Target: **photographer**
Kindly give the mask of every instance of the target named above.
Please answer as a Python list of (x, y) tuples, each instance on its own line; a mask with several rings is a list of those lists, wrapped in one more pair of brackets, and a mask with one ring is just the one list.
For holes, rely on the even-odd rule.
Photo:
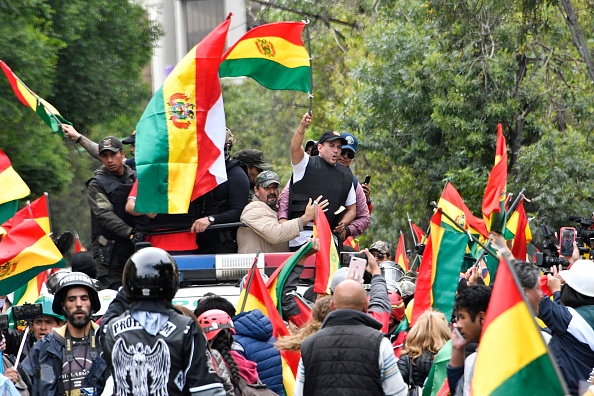
[[(38, 318), (28, 317), (19, 318), (19, 320), (30, 320), (30, 332), (25, 343), (20, 359), (22, 361), (28, 354), (34, 343), (52, 332), (54, 328), (62, 326), (65, 320), (64, 317), (53, 312), (52, 308), (53, 300), (53, 296), (41, 296), (34, 304), (41, 304), (43, 316)], [(6, 347), (5, 354), (10, 355), (17, 356), (19, 348), (23, 338), (23, 333), (13, 329), (9, 329), (6, 334)], [(13, 316), (15, 311), (18, 307), (13, 307)], [(25, 305), (25, 307), (34, 307), (34, 305)]]

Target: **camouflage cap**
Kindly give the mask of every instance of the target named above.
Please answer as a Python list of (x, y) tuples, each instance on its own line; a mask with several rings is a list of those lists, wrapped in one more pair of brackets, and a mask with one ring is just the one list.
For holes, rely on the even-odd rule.
[(272, 171), (267, 170), (267, 171), (262, 172), (256, 177), (255, 184), (257, 186), (261, 186), (265, 188), (274, 183), (277, 183), (280, 187), (280, 180), (278, 174)]
[(383, 253), (389, 253), (390, 249), (390, 248), (387, 242), (381, 241), (377, 241), (373, 243), (369, 249), (370, 251), (372, 250), (376, 250)]

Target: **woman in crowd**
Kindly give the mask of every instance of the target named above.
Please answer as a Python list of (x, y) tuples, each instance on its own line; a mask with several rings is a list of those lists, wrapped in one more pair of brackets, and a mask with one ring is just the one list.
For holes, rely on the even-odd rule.
[(320, 328), (325, 318), (332, 310), (331, 306), (332, 296), (328, 295), (317, 299), (312, 309), (312, 317), (296, 334), (280, 338), (276, 343), (276, 347), (280, 350), (284, 350), (299, 351), (302, 341), (310, 335), (318, 331)]
[[(423, 386), (431, 368), (435, 355), (441, 348), (451, 337), (451, 333), (447, 322), (443, 313), (431, 310), (428, 310), (419, 317), (414, 325), (409, 332), (398, 363), (398, 367), (405, 382), (411, 386)], [(409, 382), (411, 378), (413, 383)]]

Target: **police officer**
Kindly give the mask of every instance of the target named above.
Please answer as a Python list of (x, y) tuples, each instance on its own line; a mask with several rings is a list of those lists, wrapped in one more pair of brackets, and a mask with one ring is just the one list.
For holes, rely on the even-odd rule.
[(104, 356), (110, 367), (114, 380), (114, 394), (139, 396), (158, 395), (216, 395), (225, 395), (223, 384), (215, 373), (204, 335), (199, 332), (196, 321), (180, 313), (172, 307), (171, 302), (179, 287), (179, 274), (176, 262), (166, 251), (152, 246), (138, 251), (127, 262), (124, 271), (123, 287), (130, 303), (130, 309), (115, 317), (109, 315), (109, 309), (104, 319), (109, 321), (103, 327), (102, 342), (104, 346)]
[(125, 158), (122, 142), (117, 137), (109, 136), (99, 142), (99, 155), (103, 165), (87, 183), (88, 199), (91, 211), (92, 245), (93, 255), (97, 262), (97, 274), (101, 289), (110, 288), (117, 290), (121, 285), (123, 266), (134, 251), (134, 243), (142, 240), (144, 236), (133, 228), (132, 216), (126, 213), (125, 206), (129, 192), (136, 178), (134, 171), (128, 166), (124, 164)]
[(35, 343), (28, 356), (23, 362), (22, 367), (33, 380), (33, 395), (47, 396), (62, 395), (75, 396), (81, 394), (83, 389), (88, 393), (100, 394), (108, 374), (105, 363), (100, 355), (101, 351), (100, 346), (96, 341), (96, 331), (98, 327), (91, 319), (93, 312), (100, 310), (100, 302), (93, 281), (88, 275), (78, 272), (58, 273), (59, 279), (56, 284), (54, 300), (52, 307), (54, 313), (65, 315), (66, 323), (63, 327), (56, 328), (39, 342)]

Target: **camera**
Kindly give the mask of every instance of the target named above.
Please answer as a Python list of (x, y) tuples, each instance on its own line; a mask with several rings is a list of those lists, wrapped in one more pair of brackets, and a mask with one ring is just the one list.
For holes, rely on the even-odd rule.
[(592, 218), (576, 216), (569, 216), (568, 220), (580, 224), (577, 228), (577, 235), (576, 242), (581, 255), (588, 254), (594, 246), (594, 232), (591, 228), (594, 223), (594, 219), (593, 221)]
[(6, 314), (0, 314), (0, 331), (5, 330), (7, 330), (9, 327), (9, 322), (8, 315)]
[(33, 320), (37, 318), (43, 318), (42, 304), (40, 302), (35, 304), (24, 304), (20, 306), (13, 306), (12, 309), (13, 316), (15, 321), (29, 321)]
[(542, 246), (542, 251), (536, 253), (535, 265), (540, 268), (545, 272), (550, 272), (550, 268), (553, 266), (557, 266), (561, 265), (563, 269), (567, 269), (568, 263), (564, 258), (559, 257), (559, 250), (557, 244), (557, 240), (553, 232), (550, 227), (546, 225), (542, 225), (541, 228), (544, 238), (544, 242)]

